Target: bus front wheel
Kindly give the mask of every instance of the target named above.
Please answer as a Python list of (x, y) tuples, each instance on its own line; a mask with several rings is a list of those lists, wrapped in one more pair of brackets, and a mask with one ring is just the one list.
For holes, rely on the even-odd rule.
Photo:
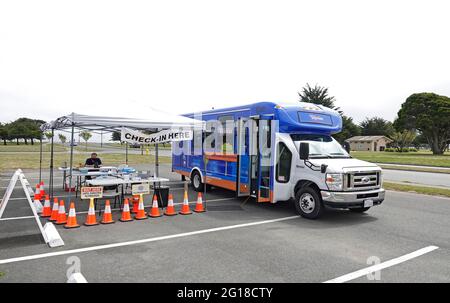
[(315, 189), (310, 187), (304, 187), (299, 189), (298, 189), (295, 195), (295, 207), (298, 213), (303, 217), (309, 219), (315, 219), (319, 218), (322, 214), (324, 209), (321, 199), (319, 195)]
[(194, 171), (191, 176), (191, 184), (195, 191), (200, 192), (202, 192), (204, 189), (204, 184), (202, 181), (202, 179), (200, 174), (198, 171)]

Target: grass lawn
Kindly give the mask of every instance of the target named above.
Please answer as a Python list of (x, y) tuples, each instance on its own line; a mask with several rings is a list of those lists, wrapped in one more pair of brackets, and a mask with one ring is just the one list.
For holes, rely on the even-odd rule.
[[(0, 170), (13, 170), (18, 168), (25, 169), (39, 169), (39, 153), (33, 153), (21, 155), (18, 155), (10, 153), (0, 153)], [(103, 154), (101, 158), (104, 165), (117, 165), (125, 163), (125, 154)], [(128, 156), (128, 164), (133, 165), (147, 163), (154, 163), (154, 156), (150, 155), (130, 154)], [(70, 153), (56, 153), (54, 156), (54, 164), (55, 168), (59, 167), (65, 162), (69, 163), (70, 159)], [(90, 153), (81, 153), (79, 154), (74, 154), (74, 165), (76, 166), (80, 163), (84, 164), (85, 160), (89, 157)], [(50, 155), (47, 153), (43, 155), (43, 167), (49, 167)], [(171, 158), (160, 156), (159, 159), (160, 163), (171, 163)]]
[(372, 162), (381, 163), (407, 164), (412, 165), (419, 165), (445, 167), (450, 167), (450, 153), (445, 153), (444, 155), (438, 156), (433, 155), (431, 152), (422, 152), (424, 151), (416, 152), (399, 153), (397, 152), (380, 152), (352, 151), (351, 154), (355, 158)]
[(413, 167), (403, 166), (385, 165), (384, 164), (379, 166), (384, 169), (400, 170), (407, 171), (426, 172), (439, 173), (450, 174), (450, 169), (446, 169), (437, 167), (430, 168), (432, 167)]
[[(27, 145), (21, 142), (20, 145), (18, 145), (14, 143), (9, 143), (9, 141), (7, 145), (0, 144), (0, 153), (3, 152), (39, 152), (40, 150), (40, 144), (39, 142), (35, 142), (34, 146), (30, 143)], [(68, 148), (59, 144), (55, 144), (54, 147), (54, 151), (58, 152), (59, 151), (64, 151)], [(46, 143), (43, 143), (43, 147), (42, 147), (44, 152), (50, 152), (50, 149), (51, 145)]]
[(104, 146), (102, 149), (99, 144), (98, 146), (90, 145), (88, 144), (87, 150), (86, 151), (86, 147), (84, 143), (79, 144), (81, 145), (74, 146), (74, 150), (82, 152), (98, 152), (107, 148), (104, 144)]
[[(114, 142), (107, 142), (103, 143), (103, 147), (101, 147), (101, 144), (97, 142), (93, 143), (92, 142), (88, 142), (87, 147), (88, 151), (100, 151), (103, 149), (118, 149), (125, 150), (126, 148), (125, 144), (122, 144)], [(73, 148), (80, 151), (86, 151), (86, 144), (83, 140), (78, 145)], [(161, 144), (159, 145), (159, 149), (165, 149), (169, 150), (171, 149), (171, 145), (167, 143), (166, 145)], [(153, 150), (155, 149), (155, 145), (144, 145), (144, 150), (148, 148), (149, 150)], [(140, 150), (140, 148), (133, 148), (129, 146), (129, 150)]]
[[(7, 146), (0, 142), (0, 153), (5, 152), (40, 152), (40, 142), (35, 142), (34, 146), (30, 143), (26, 146), (22, 141), (19, 146), (13, 142), (7, 142)], [(100, 152), (105, 149), (114, 149), (125, 150), (125, 145), (120, 145), (120, 143), (103, 143), (103, 149), (99, 143), (92, 143), (88, 142), (87, 149), (88, 152)], [(61, 152), (70, 150), (70, 146), (66, 143), (64, 146), (60, 143), (54, 143), (54, 152)], [(80, 144), (74, 147), (74, 151), (75, 150), (82, 152), (86, 152), (86, 146), (84, 142), (80, 142)], [(51, 146), (49, 143), (43, 143), (43, 152), (50, 152)], [(159, 149), (171, 150), (171, 146), (167, 143), (165, 146), (161, 145), (160, 144)], [(155, 149), (154, 145), (150, 146), (144, 146), (144, 152), (147, 147), (150, 151)], [(129, 147), (129, 150), (139, 150), (141, 149)]]
[(387, 182), (383, 182), (383, 188), (389, 190), (408, 192), (410, 192), (429, 195), (438, 195), (448, 197), (450, 197), (450, 189), (440, 188), (427, 187), (423, 186), (409, 185), (395, 183)]

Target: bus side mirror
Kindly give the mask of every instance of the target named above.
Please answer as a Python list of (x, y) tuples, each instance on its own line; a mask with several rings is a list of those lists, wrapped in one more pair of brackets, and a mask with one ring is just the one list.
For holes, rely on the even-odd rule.
[(309, 143), (305, 142), (301, 142), (300, 145), (299, 155), (301, 160), (307, 160), (309, 157)]
[(350, 154), (350, 144), (348, 142), (344, 142), (344, 148), (348, 154), (349, 152)]

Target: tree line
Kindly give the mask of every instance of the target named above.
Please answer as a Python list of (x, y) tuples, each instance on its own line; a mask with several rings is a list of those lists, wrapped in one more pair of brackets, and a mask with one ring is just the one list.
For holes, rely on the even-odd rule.
[(409, 96), (398, 111), (396, 119), (392, 122), (380, 117), (367, 117), (359, 124), (354, 123), (352, 118), (347, 116), (340, 108), (335, 105), (336, 99), (328, 94), (328, 88), (317, 85), (312, 87), (308, 84), (298, 93), (300, 102), (307, 102), (325, 106), (336, 110), (341, 114), (343, 126), (342, 131), (333, 137), (342, 144), (350, 137), (362, 135), (367, 136), (378, 135), (382, 135), (390, 138), (394, 141), (393, 146), (400, 152), (412, 145), (417, 147), (427, 145), (435, 155), (442, 155), (448, 147), (450, 143), (450, 98), (432, 93), (417, 93)]
[(41, 140), (43, 137), (43, 132), (40, 130), (40, 126), (46, 122), (38, 119), (20, 118), (10, 123), (0, 123), (0, 138), (3, 142), (4, 145), (6, 145), (8, 141), (16, 141), (16, 144), (19, 144), (20, 140), (23, 140), (25, 144), (31, 143), (33, 145), (35, 140)]
[[(42, 132), (40, 129), (41, 125), (47, 122), (43, 121), (44, 120), (25, 118), (23, 117), (9, 123), (0, 123), (0, 140), (2, 140), (4, 145), (7, 145), (8, 140), (9, 142), (15, 141), (18, 146), (22, 140), (26, 146), (29, 142), (32, 145), (34, 145), (35, 140), (41, 140), (45, 138), (49, 141), (53, 136), (51, 132)], [(87, 147), (87, 142), (93, 135), (88, 131), (81, 131), (80, 136), (86, 143), (86, 149)], [(62, 144), (66, 144), (67, 138), (64, 134), (60, 133), (58, 137)]]
[[(342, 144), (350, 137), (361, 135), (369, 136), (374, 135), (383, 135), (390, 138), (394, 141), (394, 146), (399, 152), (412, 145), (417, 147), (425, 145), (429, 146), (433, 153), (441, 156), (450, 144), (450, 98), (432, 93), (419, 93), (409, 96), (398, 111), (396, 119), (392, 122), (380, 117), (367, 117), (361, 123), (357, 124), (336, 105), (336, 98), (329, 95), (328, 88), (317, 85), (313, 87), (308, 84), (298, 93), (299, 101), (312, 103), (325, 106), (338, 111), (342, 118), (343, 127), (341, 132), (333, 137)], [(20, 118), (12, 122), (4, 124), (0, 123), (0, 138), (5, 146), (8, 141), (16, 141), (17, 145), (22, 139), (26, 145), (29, 141), (33, 145), (35, 140), (41, 140), (44, 136), (51, 140), (52, 134), (48, 132), (44, 134), (39, 127), (46, 122), (41, 119)], [(92, 134), (86, 130), (79, 134), (86, 143), (91, 138)], [(120, 133), (116, 132), (112, 134), (112, 141), (120, 141)], [(64, 144), (67, 139), (63, 134), (58, 134), (60, 141)]]

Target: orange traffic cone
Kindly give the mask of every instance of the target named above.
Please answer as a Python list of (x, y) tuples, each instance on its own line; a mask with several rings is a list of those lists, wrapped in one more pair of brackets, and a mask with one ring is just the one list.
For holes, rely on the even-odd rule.
[(40, 200), (39, 195), (36, 195), (35, 193), (34, 198), (34, 203), (33, 203), (37, 213), (41, 213), (43, 209), (43, 206)]
[(139, 203), (140, 199), (140, 196), (138, 195), (134, 195), (132, 199), (132, 203), (133, 205), (132, 209), (132, 213), (135, 214), (138, 212)]
[(67, 222), (67, 216), (65, 210), (65, 205), (64, 200), (61, 200), (59, 204), (59, 208), (57, 221), (54, 223), (58, 225), (66, 224)]
[(135, 219), (140, 220), (146, 219), (148, 218), (145, 212), (143, 200), (141, 198), (138, 205), (138, 211), (136, 215), (135, 214)]
[(44, 206), (42, 212), (41, 217), (51, 217), (52, 213), (52, 209), (50, 203), (49, 197), (50, 196), (46, 195), (45, 198)]
[(174, 207), (173, 198), (172, 194), (169, 194), (168, 200), (168, 204), (164, 213), (164, 215), (171, 216), (177, 215), (177, 213)]
[(115, 221), (113, 220), (111, 211), (110, 202), (109, 200), (106, 200), (104, 213), (103, 214), (103, 218), (100, 223), (103, 224), (108, 224), (115, 223)]
[(37, 197), (38, 200), (41, 200), (42, 197), (40, 195), (40, 184), (36, 184), (35, 194), (35, 198)]
[(73, 202), (71, 202), (70, 206), (69, 213), (66, 226), (65, 224), (64, 227), (65, 228), (69, 229), (72, 228), (77, 228), (81, 226), (77, 224), (77, 221), (75, 207), (75, 203)]
[(195, 209), (193, 210), (198, 213), (203, 212), (205, 212), (205, 210), (203, 206), (202, 195), (199, 191), (198, 196), (198, 197)]
[(129, 205), (129, 200), (126, 198), (124, 202), (124, 205), (121, 218), (119, 220), (122, 222), (134, 221), (133, 220), (131, 216)]
[(154, 218), (162, 216), (159, 211), (157, 197), (155, 194), (153, 197), (153, 201), (151, 211), (149, 212), (149, 216)]
[(58, 200), (55, 196), (54, 200), (51, 216), (49, 219), (51, 221), (56, 221), (58, 217), (59, 205)]
[(40, 194), (42, 198), (45, 197), (46, 193), (45, 192), (44, 183), (42, 180), (39, 185), (40, 189)]
[(188, 215), (192, 214), (189, 207), (188, 196), (187, 191), (185, 191), (184, 194), (184, 198), (182, 207), (180, 212), (179, 213), (183, 215)]
[(96, 220), (96, 216), (94, 204), (93, 199), (91, 199), (89, 208), (85, 223), (83, 225), (90, 226), (98, 225), (98, 222)]

